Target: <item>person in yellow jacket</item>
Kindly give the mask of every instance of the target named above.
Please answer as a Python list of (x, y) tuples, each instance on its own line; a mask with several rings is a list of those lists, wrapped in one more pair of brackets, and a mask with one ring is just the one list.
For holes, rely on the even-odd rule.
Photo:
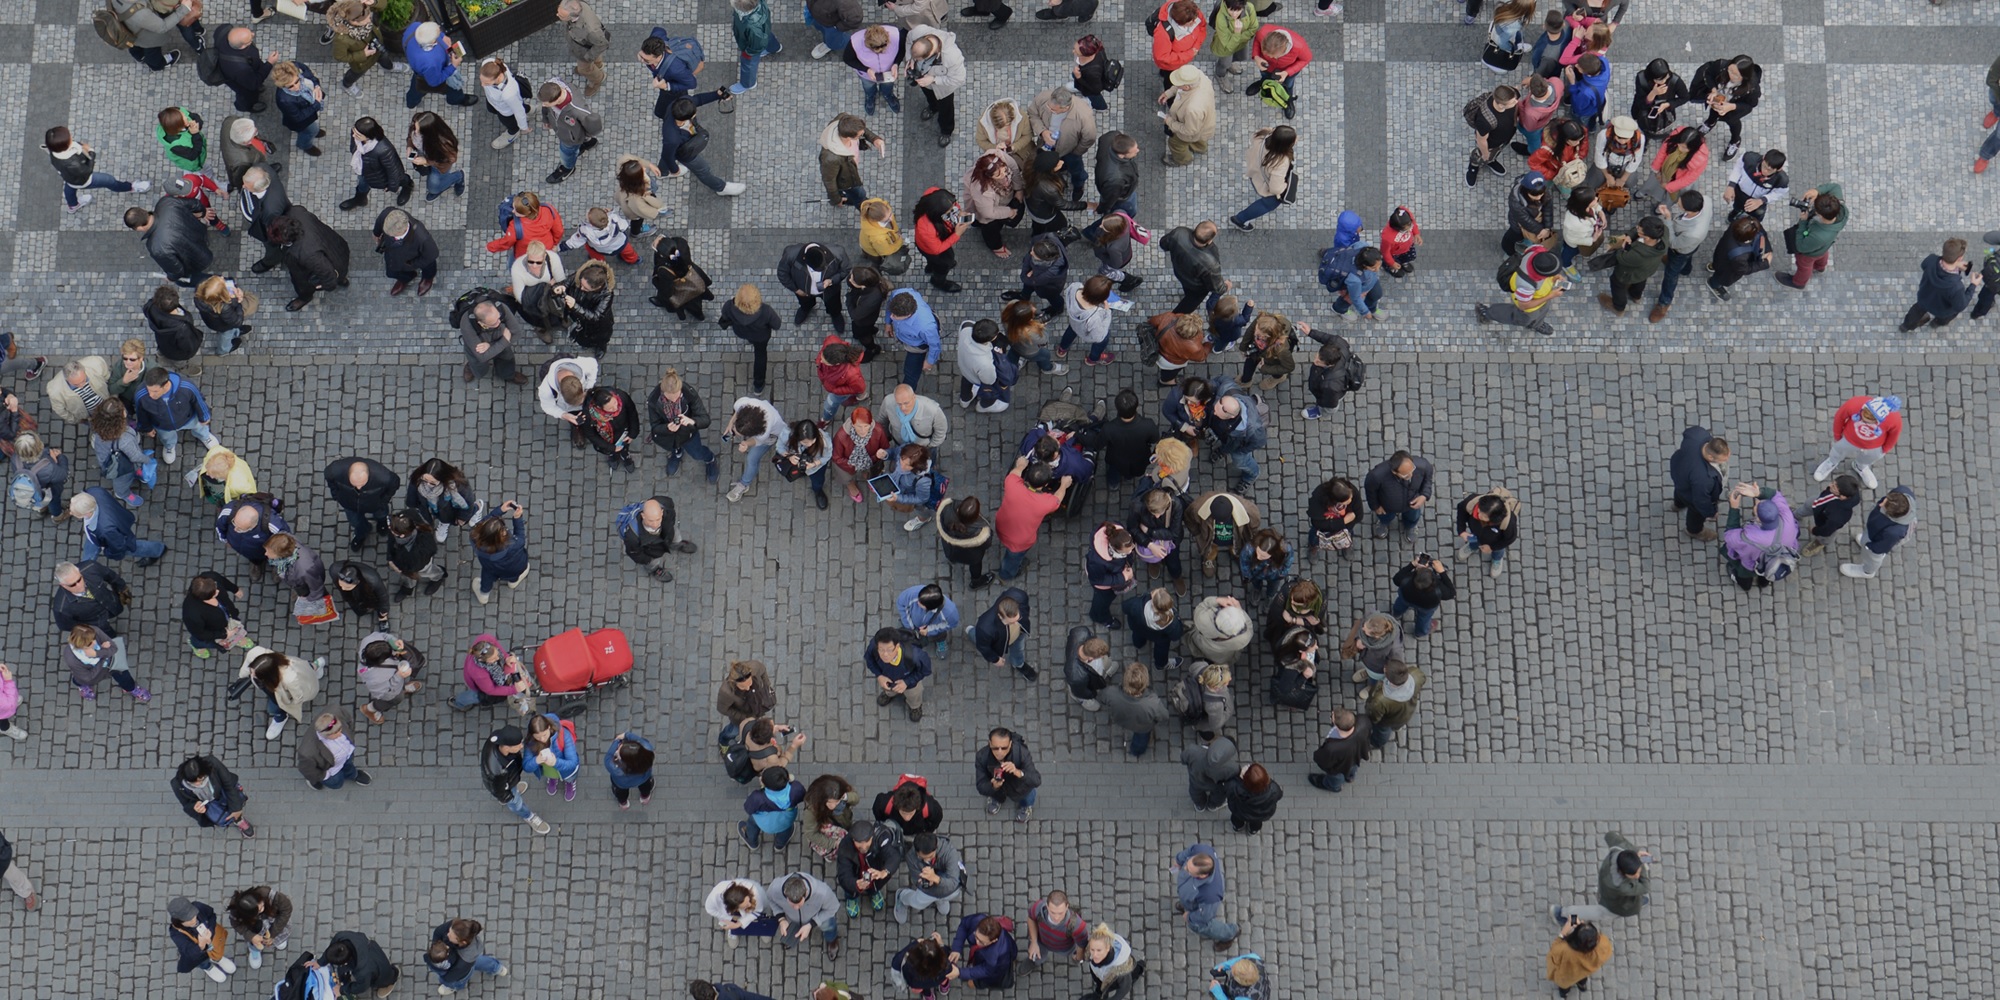
[(188, 471), (185, 477), (188, 485), (199, 485), (203, 499), (219, 506), (245, 495), (259, 492), (253, 471), (247, 462), (228, 448), (218, 445), (208, 449), (199, 467)]
[(1508, 277), (1506, 286), (1512, 294), (1510, 300), (1504, 303), (1475, 305), (1476, 318), (1482, 323), (1496, 322), (1525, 327), (1545, 336), (1553, 335), (1554, 329), (1545, 321), (1534, 315), (1569, 288), (1569, 282), (1561, 276), (1560, 257), (1545, 248), (1531, 247), (1523, 256), (1520, 266)]
[(859, 206), (859, 245), (862, 252), (878, 268), (884, 259), (895, 255), (905, 247), (905, 241), (889, 203), (883, 198), (869, 198)]
[(1572, 989), (1587, 990), (1587, 980), (1607, 962), (1613, 951), (1609, 938), (1598, 931), (1595, 925), (1573, 916), (1567, 918), (1557, 939), (1551, 944), (1546, 959), (1546, 977), (1557, 986), (1559, 997), (1567, 998)]

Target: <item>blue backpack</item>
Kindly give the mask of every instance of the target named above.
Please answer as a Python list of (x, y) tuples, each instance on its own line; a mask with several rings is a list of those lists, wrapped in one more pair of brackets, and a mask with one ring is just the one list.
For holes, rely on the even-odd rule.
[(525, 234), (524, 225), (512, 208), (512, 203), (522, 192), (518, 192), (514, 195), (510, 195), (499, 203), (497, 211), (497, 227), (504, 233), (520, 240)]
[(1357, 270), (1355, 260), (1363, 244), (1358, 243), (1342, 248), (1329, 248), (1321, 252), (1317, 279), (1328, 291), (1337, 294), (1344, 290), (1345, 281)]
[(616, 517), (616, 529), (622, 539), (627, 532), (637, 527), (639, 514), (645, 501), (641, 501), (627, 505), (620, 510)]

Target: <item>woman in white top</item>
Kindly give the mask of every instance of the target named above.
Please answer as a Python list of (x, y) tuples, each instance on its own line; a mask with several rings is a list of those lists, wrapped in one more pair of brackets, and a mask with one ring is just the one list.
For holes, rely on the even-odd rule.
[(504, 149), (513, 143), (522, 131), (532, 131), (534, 127), (528, 109), (527, 85), (510, 71), (504, 62), (496, 57), (489, 57), (480, 64), (479, 75), (489, 110), (499, 118), (505, 131), (490, 142), (493, 149)]
[(716, 884), (706, 896), (704, 910), (717, 921), (719, 928), (726, 932), (747, 927), (759, 917), (764, 906), (763, 888), (752, 879), (731, 879)]
[(747, 396), (734, 401), (732, 415), (723, 433), (724, 441), (737, 440), (737, 451), (746, 453), (745, 467), (741, 478), (731, 487), (726, 496), (729, 502), (736, 502), (749, 492), (762, 465), (773, 449), (785, 447), (789, 443), (790, 431), (775, 407), (767, 401)]

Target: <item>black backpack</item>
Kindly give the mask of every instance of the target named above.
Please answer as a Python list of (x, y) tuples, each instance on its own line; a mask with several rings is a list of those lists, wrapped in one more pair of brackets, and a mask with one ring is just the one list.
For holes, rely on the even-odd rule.
[(476, 305), (487, 302), (500, 303), (512, 307), (518, 315), (520, 306), (513, 296), (481, 285), (469, 290), (457, 297), (450, 309), (448, 321), (454, 335), (460, 330), (464, 319)]
[(216, 28), (210, 44), (205, 45), (196, 55), (195, 62), (198, 76), (202, 83), (212, 87), (222, 86), (226, 82), (220, 70), (219, 63), (220, 52), (226, 38), (233, 25), (223, 24)]
[(1122, 61), (1114, 59), (1107, 58), (1105, 69), (1105, 76), (1104, 91), (1108, 92), (1117, 90), (1122, 83), (1125, 73), (1125, 69)]
[(725, 750), (723, 757), (726, 774), (740, 785), (747, 785), (757, 774), (754, 760), (743, 741), (739, 739)]
[(1496, 274), (1496, 280), (1500, 289), (1511, 293), (1513, 291), (1512, 278), (1519, 273), (1529, 249), (1523, 249), (1507, 257), (1501, 264)]

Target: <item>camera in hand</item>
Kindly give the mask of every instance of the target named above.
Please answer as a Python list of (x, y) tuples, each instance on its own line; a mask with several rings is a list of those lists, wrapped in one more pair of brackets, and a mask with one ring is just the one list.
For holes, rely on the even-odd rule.
[(1788, 204), (1792, 207), (1801, 212), (1808, 212), (1812, 210), (1813, 202), (1803, 199), (1789, 199)]

